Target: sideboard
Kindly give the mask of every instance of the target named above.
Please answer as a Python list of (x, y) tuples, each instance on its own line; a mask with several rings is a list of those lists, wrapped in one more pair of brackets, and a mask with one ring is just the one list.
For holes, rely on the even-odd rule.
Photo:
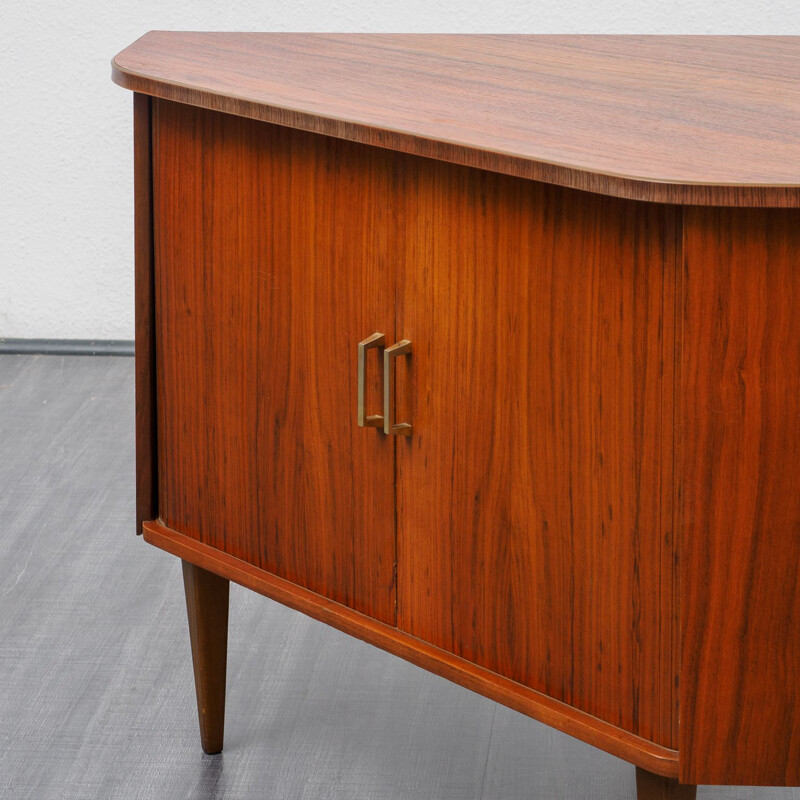
[(696, 784), (800, 785), (800, 38), (734, 37), (238, 34), (153, 32), (113, 59), (113, 80), (134, 92), (136, 319), (137, 516), (146, 541), (182, 558), (203, 749), (222, 750), (230, 579), (633, 763), (640, 798), (690, 798)]

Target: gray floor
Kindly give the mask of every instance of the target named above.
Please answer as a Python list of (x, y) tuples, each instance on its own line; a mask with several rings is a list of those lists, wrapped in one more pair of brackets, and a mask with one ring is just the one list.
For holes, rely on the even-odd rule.
[[(627, 764), (236, 586), (232, 590), (226, 749), (222, 756), (204, 756), (199, 748), (184, 605), (178, 560), (150, 547), (133, 534), (133, 360), (124, 358), (0, 356), (0, 798), (81, 798), (247, 798), (373, 800), (419, 798), (466, 800), (631, 800), (635, 797), (633, 771)], [(800, 790), (700, 788), (701, 799), (800, 800)]]

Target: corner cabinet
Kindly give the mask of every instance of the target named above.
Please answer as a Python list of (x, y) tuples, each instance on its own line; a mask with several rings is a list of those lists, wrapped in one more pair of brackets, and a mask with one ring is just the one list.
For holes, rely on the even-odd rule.
[(800, 42), (793, 38), (233, 34), (149, 33), (115, 58), (113, 79), (135, 92), (138, 523), (147, 541), (183, 559), (202, 741), (207, 753), (222, 749), (229, 579), (235, 581), (636, 764), (639, 798), (693, 797), (695, 783), (800, 784), (800, 296)]

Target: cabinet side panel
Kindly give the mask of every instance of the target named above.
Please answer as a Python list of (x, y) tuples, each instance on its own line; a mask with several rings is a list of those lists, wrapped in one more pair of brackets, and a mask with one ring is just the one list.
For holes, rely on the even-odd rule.
[[(357, 427), (357, 343), (377, 330), (393, 337), (392, 290), (394, 277), (388, 226), (392, 166), (381, 150), (164, 101), (154, 101), (154, 148), (160, 484), (160, 517), (170, 527), (248, 563), (391, 625), (395, 620), (393, 440), (376, 429)], [(369, 362), (369, 402), (375, 411), (380, 406), (378, 358)]]
[(685, 216), (684, 315), (681, 422), (683, 443), (682, 512), (683, 517), (681, 722), (680, 751), (682, 780), (691, 783), (797, 785), (800, 781), (800, 483), (800, 213), (787, 210), (686, 209)]
[(136, 531), (141, 534), (143, 521), (156, 519), (158, 513), (157, 499), (156, 408), (155, 375), (154, 274), (152, 195), (151, 118), (151, 98), (141, 94), (133, 94), (134, 120), (135, 249), (135, 349), (136, 443)]
[(414, 387), (407, 401), (402, 390), (397, 401), (414, 426), (413, 436), (398, 442), (398, 543), (399, 627), (417, 637), (655, 743), (674, 747), (676, 661), (673, 657), (675, 553), (672, 532), (672, 426), (677, 212), (671, 207), (629, 202), (442, 164), (426, 163), (407, 173), (406, 249), (399, 299), (398, 335), (412, 339), (414, 350), (407, 372), (396, 379)]

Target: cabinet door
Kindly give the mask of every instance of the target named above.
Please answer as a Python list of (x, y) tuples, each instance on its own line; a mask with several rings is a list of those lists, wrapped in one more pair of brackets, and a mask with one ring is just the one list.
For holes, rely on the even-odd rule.
[(406, 248), (398, 298), (397, 335), (410, 339), (414, 350), (398, 380), (398, 418), (409, 418), (414, 434), (398, 441), (398, 626), (412, 635), (664, 746), (677, 745), (675, 550), (672, 534), (672, 410), (677, 219), (672, 208), (628, 202), (421, 159), (406, 171), (404, 219)]
[[(393, 261), (387, 258), (391, 168), (381, 150), (164, 101), (154, 101), (153, 147), (158, 426), (159, 508), (164, 524), (245, 561), (392, 625), (395, 619), (394, 566), (395, 558), (393, 438), (357, 425), (357, 343), (377, 330), (393, 338)], [(368, 361), (368, 401), (378, 412), (381, 401), (377, 355)]]

